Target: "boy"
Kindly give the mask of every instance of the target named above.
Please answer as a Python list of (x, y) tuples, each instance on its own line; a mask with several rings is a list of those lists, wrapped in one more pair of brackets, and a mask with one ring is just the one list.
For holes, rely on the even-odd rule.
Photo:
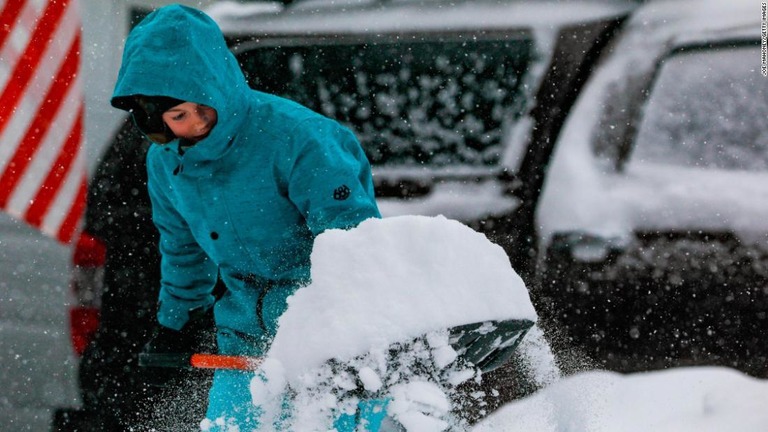
[[(218, 26), (202, 12), (176, 4), (155, 10), (128, 37), (111, 105), (131, 112), (136, 125), (153, 143), (147, 155), (148, 187), (153, 207), (153, 221), (159, 230), (162, 259), (158, 315), (159, 328), (147, 349), (154, 352), (177, 352), (190, 349), (206, 316), (213, 309), (220, 354), (264, 356), (276, 331), (277, 321), (286, 308), (286, 298), (309, 280), (310, 254), (314, 238), (326, 229), (354, 227), (365, 219), (381, 217), (374, 198), (369, 162), (353, 134), (341, 125), (288, 100), (249, 89), (234, 56), (229, 51)], [(208, 419), (224, 418), (244, 430), (259, 429), (259, 408), (250, 404), (249, 383), (254, 375), (232, 371), (216, 371), (209, 396)], [(216, 302), (212, 290), (219, 274), (228, 289)]]

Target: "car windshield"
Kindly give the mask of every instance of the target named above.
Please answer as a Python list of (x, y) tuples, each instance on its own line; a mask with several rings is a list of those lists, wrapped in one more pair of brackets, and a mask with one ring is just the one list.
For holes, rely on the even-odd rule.
[(768, 170), (768, 87), (759, 69), (760, 57), (759, 47), (748, 46), (741, 48), (711, 49), (672, 55), (664, 61), (651, 92), (639, 130), (631, 162), (648, 162), (693, 167), (756, 171)]
[(523, 79), (532, 57), (533, 43), (527, 36), (488, 39), (454, 36), (413, 37), (410, 42), (402, 36), (396, 41), (378, 41), (371, 43), (347, 43), (330, 40), (254, 47), (237, 55), (250, 85), (256, 89), (285, 96), (349, 126), (359, 138), (371, 162), (376, 165), (445, 167), (450, 165), (491, 166), (500, 162), (503, 131), (524, 113), (525, 105)]

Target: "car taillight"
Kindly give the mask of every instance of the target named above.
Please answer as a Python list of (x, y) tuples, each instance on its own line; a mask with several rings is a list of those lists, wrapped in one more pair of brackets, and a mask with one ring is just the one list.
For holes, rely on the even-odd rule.
[(106, 259), (106, 247), (102, 241), (94, 236), (86, 232), (82, 232), (75, 247), (73, 258), (73, 263), (75, 266), (90, 267), (97, 267), (104, 266)]
[(70, 310), (70, 324), (71, 338), (74, 351), (77, 356), (81, 356), (94, 337), (100, 323), (100, 309), (95, 307), (77, 306), (73, 306)]
[(70, 286), (77, 303), (70, 308), (70, 328), (73, 347), (76, 354), (80, 356), (91, 341), (99, 327), (100, 317), (101, 296), (103, 291), (104, 267), (106, 259), (106, 247), (102, 241), (87, 232), (83, 232), (76, 244), (72, 259), (73, 265)]

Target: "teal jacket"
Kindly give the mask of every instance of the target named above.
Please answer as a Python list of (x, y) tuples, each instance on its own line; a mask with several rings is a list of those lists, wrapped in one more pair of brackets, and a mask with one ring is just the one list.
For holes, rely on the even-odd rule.
[(164, 145), (153, 144), (147, 156), (148, 186), (153, 206), (153, 219), (159, 231), (162, 274), (158, 320), (167, 327), (179, 329), (187, 322), (189, 310), (208, 307), (215, 301), (211, 291), (219, 274), (229, 289), (216, 306), (217, 326), (255, 335), (263, 334), (263, 303), (268, 289), (294, 288), (309, 281), (310, 255), (314, 238), (326, 229), (352, 227), (368, 218), (380, 217), (373, 193), (370, 166), (354, 134), (339, 124), (291, 101), (250, 89), (218, 26), (205, 13), (176, 4), (154, 11), (129, 34), (112, 101), (113, 105), (136, 95), (157, 95), (208, 105), (218, 112), (218, 122), (207, 137), (184, 151), (178, 139)]

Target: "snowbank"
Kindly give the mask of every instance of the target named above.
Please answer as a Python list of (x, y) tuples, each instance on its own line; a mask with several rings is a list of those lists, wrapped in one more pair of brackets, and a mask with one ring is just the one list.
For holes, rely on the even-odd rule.
[(537, 432), (574, 431), (607, 432), (710, 432), (722, 431), (743, 432), (768, 430), (768, 412), (764, 409), (768, 401), (768, 382), (750, 377), (731, 369), (716, 367), (694, 367), (627, 375), (601, 371), (582, 373), (562, 380), (528, 398), (507, 405), (473, 428), (471, 432), (511, 432), (516, 431)]

